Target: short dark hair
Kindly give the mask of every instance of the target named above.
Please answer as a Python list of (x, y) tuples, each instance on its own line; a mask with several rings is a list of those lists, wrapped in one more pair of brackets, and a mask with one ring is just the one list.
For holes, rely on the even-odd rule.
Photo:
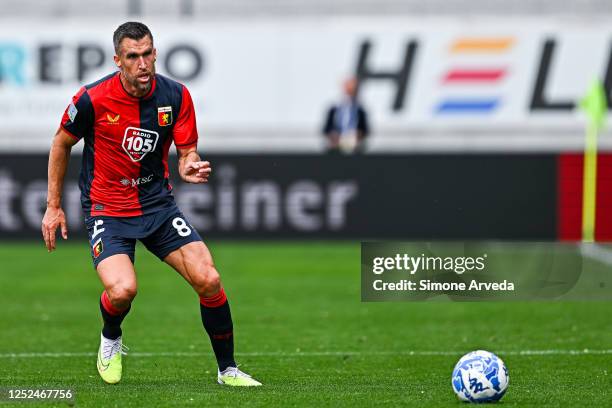
[(150, 30), (145, 24), (138, 22), (127, 22), (120, 25), (115, 31), (113, 35), (113, 42), (116, 54), (119, 55), (120, 51), (120, 45), (121, 41), (125, 38), (129, 38), (135, 40), (139, 40), (143, 38), (148, 35), (153, 43), (153, 37)]

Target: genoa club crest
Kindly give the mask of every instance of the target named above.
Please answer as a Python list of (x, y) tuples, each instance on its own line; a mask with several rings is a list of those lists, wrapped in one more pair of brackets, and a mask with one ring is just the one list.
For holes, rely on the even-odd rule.
[(166, 106), (164, 107), (158, 107), (158, 125), (164, 127), (162, 126), (167, 126), (171, 125), (173, 120), (172, 113), (172, 107), (170, 106)]
[(99, 256), (103, 251), (103, 243), (101, 238), (100, 238), (93, 244), (92, 249), (94, 257), (94, 258), (98, 258)]

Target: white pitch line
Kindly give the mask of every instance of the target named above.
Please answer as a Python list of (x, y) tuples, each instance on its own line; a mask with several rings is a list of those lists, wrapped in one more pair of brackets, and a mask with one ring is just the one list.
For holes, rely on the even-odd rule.
[(586, 243), (581, 245), (581, 253), (585, 256), (598, 261), (607, 265), (612, 266), (612, 250), (600, 245), (592, 243)]
[[(460, 356), (466, 353), (466, 351), (405, 351), (337, 351), (305, 352), (256, 352), (236, 353), (240, 357), (319, 357), (352, 356), (385, 356), (389, 355), (412, 356)], [(495, 351), (495, 353), (501, 356), (517, 356), (572, 355), (576, 356), (585, 355), (612, 355), (612, 349), (592, 349), (574, 350), (550, 349), (548, 350), (527, 350)], [(90, 357), (98, 355), (94, 352), (59, 352), (55, 353), (47, 352), (39, 353), (1, 353), (0, 358), (37, 358)], [(132, 357), (198, 357), (211, 355), (210, 353), (198, 352), (132, 352), (128, 354)]]

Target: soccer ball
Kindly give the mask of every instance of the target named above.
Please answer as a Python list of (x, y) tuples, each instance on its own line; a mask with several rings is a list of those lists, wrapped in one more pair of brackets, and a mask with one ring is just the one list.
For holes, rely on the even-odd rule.
[(509, 379), (508, 371), (503, 361), (493, 353), (482, 350), (477, 350), (464, 355), (458, 362), (453, 370), (452, 379), (452, 385), (454, 391), (460, 400), (468, 402), (492, 402), (500, 400), (507, 390)]

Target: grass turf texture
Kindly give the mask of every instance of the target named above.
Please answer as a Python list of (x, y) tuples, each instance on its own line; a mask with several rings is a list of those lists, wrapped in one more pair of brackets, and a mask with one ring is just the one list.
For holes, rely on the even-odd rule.
[[(232, 306), (240, 367), (264, 383), (260, 389), (233, 389), (217, 386), (215, 361), (200, 321), (197, 296), (175, 272), (139, 247), (136, 264), (140, 291), (124, 324), (124, 339), (133, 354), (124, 359), (124, 379), (116, 387), (103, 384), (94, 367), (101, 323), (98, 307), (101, 286), (91, 265), (86, 244), (60, 242), (56, 252), (48, 255), (41, 244), (2, 244), (0, 251), (2, 262), (0, 277), (0, 387), (74, 387), (77, 407), (234, 406), (461, 406), (451, 389), (450, 377), (453, 366), (462, 354), (480, 347), (491, 351), (612, 349), (612, 322), (609, 303), (360, 303), (359, 244), (346, 243), (253, 243), (222, 242), (210, 244)], [(502, 406), (604, 406), (610, 403), (612, 355), (505, 355), (500, 353), (510, 371), (510, 386)], [(6, 357), (7, 353), (76, 353), (70, 357)], [(451, 352), (451, 355), (409, 355), (410, 350)]]

